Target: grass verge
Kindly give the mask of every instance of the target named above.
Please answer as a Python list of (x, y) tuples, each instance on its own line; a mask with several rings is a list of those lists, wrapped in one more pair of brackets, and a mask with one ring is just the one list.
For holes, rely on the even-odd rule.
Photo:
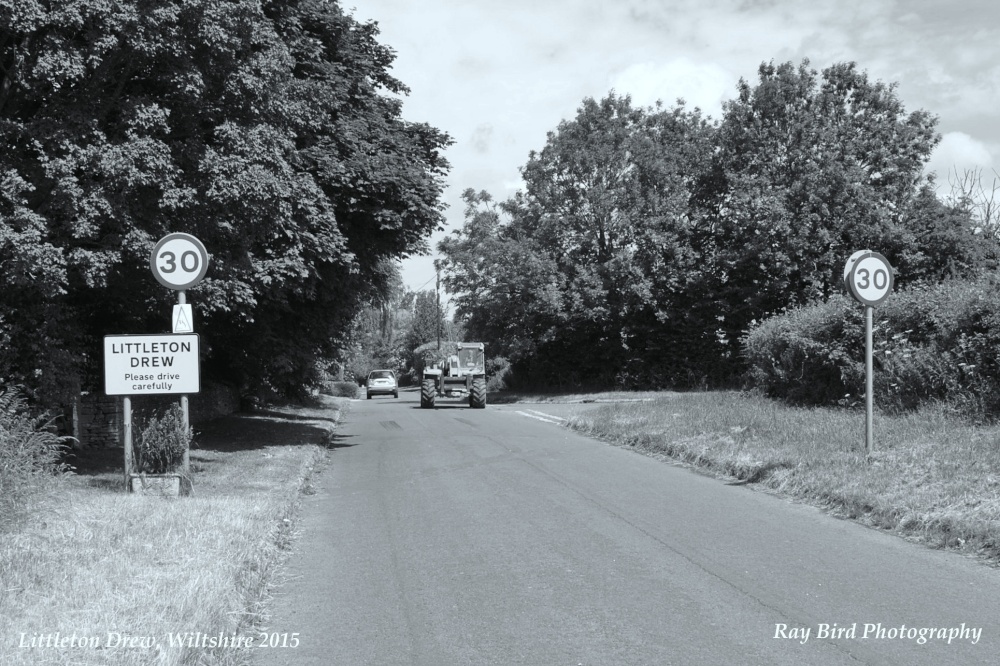
[[(255, 648), (246, 646), (246, 638), (261, 643), (256, 629), (276, 571), (294, 535), (295, 516), (302, 492), (309, 492), (309, 478), (336, 440), (332, 429), (346, 400), (321, 396), (313, 407), (282, 408), (247, 416), (228, 417), (205, 425), (192, 452), (193, 496), (171, 499), (138, 496), (124, 493), (119, 450), (105, 465), (81, 459), (77, 474), (67, 475), (29, 522), (0, 541), (0, 663), (10, 666), (45, 664), (112, 664), (116, 665), (247, 664)], [(243, 637), (241, 648), (231, 646)]]
[(527, 404), (564, 403), (578, 403), (635, 402), (650, 401), (665, 396), (664, 391), (651, 391), (595, 390), (575, 393), (558, 393), (506, 391), (491, 392), (488, 397), (489, 401), (494, 404), (502, 404), (523, 403)]
[(1000, 563), (1000, 427), (971, 426), (939, 405), (901, 416), (875, 415), (875, 451), (867, 459), (864, 454), (864, 412), (822, 408), (795, 408), (762, 397), (734, 392), (671, 394), (648, 401), (607, 404), (571, 417), (569, 427), (649, 454), (669, 457), (744, 483), (750, 483), (824, 507), (832, 512), (937, 547), (952, 548)]

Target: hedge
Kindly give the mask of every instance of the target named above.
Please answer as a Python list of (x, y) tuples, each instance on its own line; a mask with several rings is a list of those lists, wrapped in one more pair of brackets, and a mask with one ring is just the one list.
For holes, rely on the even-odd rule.
[[(875, 402), (886, 410), (909, 410), (931, 401), (947, 402), (973, 417), (992, 420), (1000, 414), (1000, 282), (990, 275), (971, 281), (955, 280), (933, 285), (916, 285), (892, 295), (875, 309), (873, 330)], [(742, 351), (749, 368), (749, 382), (769, 395), (805, 405), (852, 405), (864, 400), (864, 307), (840, 294), (825, 302), (792, 310), (759, 323), (741, 339)]]

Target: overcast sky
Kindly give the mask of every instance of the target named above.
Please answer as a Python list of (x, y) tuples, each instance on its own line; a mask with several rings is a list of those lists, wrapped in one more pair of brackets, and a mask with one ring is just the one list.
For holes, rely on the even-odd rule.
[[(612, 90), (630, 94), (637, 105), (650, 105), (659, 99), (671, 106), (678, 97), (719, 119), (722, 101), (732, 97), (741, 76), (754, 83), (760, 62), (808, 59), (818, 71), (836, 62), (854, 61), (874, 79), (898, 83), (897, 92), (908, 111), (924, 109), (938, 116), (942, 140), (930, 163), (944, 189), (951, 169), (1000, 168), (1000, 5), (992, 0), (342, 0), (358, 21), (376, 20), (381, 30), (380, 41), (397, 51), (392, 73), (412, 90), (403, 107), (406, 120), (426, 122), (448, 133), (456, 143), (445, 153), (452, 166), (445, 195), (449, 231), (462, 226), (461, 192), (469, 186), (504, 200), (521, 186), (519, 168), (526, 163), (529, 151), (543, 148), (546, 134), (564, 119), (572, 119), (584, 97), (602, 98)], [(416, 257), (403, 262), (403, 279), (409, 288), (433, 288), (433, 257)]]

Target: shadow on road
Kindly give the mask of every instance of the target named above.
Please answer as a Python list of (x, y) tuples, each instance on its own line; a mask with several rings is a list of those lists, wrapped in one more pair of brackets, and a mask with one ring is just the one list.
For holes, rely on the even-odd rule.
[(435, 406), (431, 408), (422, 408), (419, 404), (411, 407), (411, 409), (421, 410), (422, 409), (427, 409), (427, 411), (442, 410), (467, 410), (473, 412), (477, 412), (481, 410), (471, 408), (467, 403), (455, 403), (451, 404), (447, 403), (441, 404), (435, 403)]

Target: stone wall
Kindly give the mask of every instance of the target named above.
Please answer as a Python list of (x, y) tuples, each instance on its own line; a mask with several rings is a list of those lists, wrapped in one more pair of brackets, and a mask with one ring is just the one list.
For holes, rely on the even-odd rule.
[[(78, 439), (81, 446), (96, 447), (122, 447), (122, 420), (123, 398), (83, 393), (77, 404), (77, 416), (73, 434)], [(205, 383), (200, 394), (189, 395), (189, 420), (193, 425), (239, 411), (239, 392), (231, 386), (221, 384)], [(179, 402), (179, 396), (136, 396), (131, 398), (133, 417), (133, 427), (137, 426), (141, 417), (166, 408)]]
[(82, 446), (103, 447), (111, 447), (120, 445), (121, 416), (121, 402), (119, 398), (106, 396), (102, 394), (94, 394), (82, 393), (77, 404), (78, 415), (75, 426), (76, 430), (73, 434)]

